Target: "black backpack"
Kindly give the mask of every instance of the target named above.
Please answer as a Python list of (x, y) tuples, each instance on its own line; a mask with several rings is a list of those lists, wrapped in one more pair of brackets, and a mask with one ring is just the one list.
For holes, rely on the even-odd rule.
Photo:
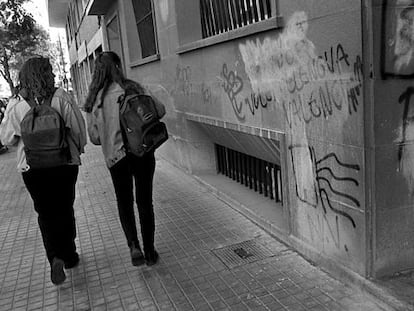
[(152, 152), (168, 139), (168, 133), (165, 123), (161, 122), (157, 111), (155, 102), (150, 95), (138, 94), (125, 95), (120, 96), (118, 101), (120, 105), (120, 122), (125, 146), (128, 151), (137, 156), (141, 157), (148, 153)]
[(67, 136), (65, 123), (58, 111), (50, 106), (53, 95), (45, 100), (40, 105), (33, 102), (28, 102), (31, 107), (21, 122), (21, 137), (23, 141), (27, 164), (33, 169), (54, 167), (69, 164), (69, 149), (67, 141)]

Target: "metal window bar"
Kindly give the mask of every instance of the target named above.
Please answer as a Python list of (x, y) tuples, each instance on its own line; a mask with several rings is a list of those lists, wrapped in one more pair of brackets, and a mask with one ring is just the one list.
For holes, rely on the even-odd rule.
[(253, 173), (254, 171), (253, 180), (253, 187), (255, 192), (259, 191), (258, 190), (258, 186), (259, 178), (257, 170), (258, 166), (258, 163), (259, 159), (255, 158), (253, 158)]
[(229, 149), (230, 158), (230, 162), (232, 163), (230, 163), (232, 170), (232, 179), (235, 180), (236, 180), (236, 176), (235, 163), (235, 152), (233, 150)]
[(224, 175), (266, 197), (268, 197), (278, 203), (282, 203), (282, 192), (281, 169), (279, 165), (272, 163), (263, 160), (231, 149), (215, 143), (215, 149), (217, 173)]
[(226, 176), (231, 178), (230, 170), (229, 166), (229, 162), (227, 149), (224, 149), (225, 161), (226, 172)]
[(262, 194), (264, 193), (263, 186), (263, 161), (258, 161), (259, 167), (258, 166), (259, 174), (259, 193)]
[(245, 3), (246, 7), (246, 11), (249, 24), (251, 24), (253, 21), (252, 15), (253, 11), (252, 13), (251, 2), (253, 1), (247, 0), (246, 1)]
[(208, 33), (209, 27), (206, 14), (204, 13), (206, 9), (203, 1), (200, 1), (200, 12), (202, 12), (200, 15), (201, 20), (201, 24), (205, 26), (203, 27), (202, 28), (202, 37), (204, 38), (209, 36)]
[(219, 8), (218, 4), (216, 0), (211, 0), (212, 7), (212, 11), (213, 17), (216, 23), (216, 30), (217, 34), (221, 33), (222, 31), (222, 22)]
[(249, 163), (248, 161), (249, 167), (249, 188), (252, 189), (253, 187), (253, 181), (254, 183), (253, 174), (253, 157), (249, 156)]
[(240, 179), (240, 172), (241, 174), (239, 167), (239, 161), (240, 157), (239, 152), (235, 151), (235, 160), (236, 176), (236, 180), (237, 182), (241, 182)]
[(271, 198), (273, 201), (274, 196), (273, 187), (273, 182), (271, 177), (272, 175), (272, 165), (273, 164), (266, 162), (267, 165), (266, 169), (267, 175), (266, 175), (268, 182), (270, 200)]
[(205, 38), (213, 36), (252, 24), (264, 20), (271, 18), (276, 13), (272, 11), (271, 0), (200, 0), (200, 11), (202, 34), (203, 38)]
[(225, 0), (221, 0), (219, 1), (218, 2), (218, 8), (222, 23), (222, 27), (221, 31), (223, 32), (227, 32), (229, 29), (229, 19), (230, 15), (228, 14), (228, 10), (226, 7), (227, 3), (226, 5)]

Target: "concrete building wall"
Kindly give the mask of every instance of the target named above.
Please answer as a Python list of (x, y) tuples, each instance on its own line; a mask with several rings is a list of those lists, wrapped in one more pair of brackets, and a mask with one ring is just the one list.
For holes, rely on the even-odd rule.
[(143, 84), (165, 103), (167, 111), (165, 118), (171, 138), (156, 152), (193, 175), (216, 174), (215, 143), (281, 166), (283, 186), (283, 201), (264, 213), (260, 202), (248, 214), (277, 236), (316, 262), (367, 276), (378, 276), (410, 268), (414, 247), (412, 240), (412, 172), (410, 127), (411, 119), (410, 107), (412, 91), (409, 81), (411, 53), (404, 53), (409, 66), (396, 72), (393, 55), (398, 20), (394, 21), (393, 32), (384, 27), (385, 17), (395, 15), (395, 1), (335, 0), (272, 0), (272, 9), (278, 17), (211, 38), (201, 39), (199, 0), (153, 0), (159, 54), (139, 60), (140, 48), (131, 0), (97, 3), (98, 9), (107, 8), (102, 21), (103, 50), (110, 48), (106, 26), (117, 17), (119, 25), (119, 45), (127, 75)]
[[(366, 274), (364, 154), (363, 76), (361, 2), (357, 0), (349, 1), (279, 1), (279, 14), (284, 18), (284, 25), (205, 47), (195, 47), (185, 50), (185, 45), (194, 42), (200, 35), (193, 16), (198, 14), (198, 2), (155, 1), (155, 8), (160, 60), (136, 66), (127, 66), (128, 75), (150, 88), (167, 106), (167, 121), (172, 139), (158, 151), (171, 161), (190, 172), (215, 170), (214, 142), (218, 142), (256, 156), (263, 143), (263, 134), (242, 136), (243, 129), (269, 129), (283, 146), (278, 149), (275, 142), (268, 151), (274, 163), (281, 164), (286, 178), (285, 211), (281, 214), (288, 226), (278, 225), (284, 239), (294, 244), (310, 257), (324, 257), (361, 274)], [(134, 27), (129, 1), (123, 1), (117, 8), (120, 16), (126, 62), (134, 41), (131, 31)], [(221, 120), (234, 129), (231, 135), (225, 135), (229, 130), (219, 125)]]
[[(412, 259), (414, 255), (414, 216), (413, 183), (414, 179), (413, 134), (413, 95), (412, 80), (414, 72), (414, 64), (412, 56), (413, 46), (406, 35), (414, 31), (406, 26), (403, 22), (404, 18), (402, 12), (410, 5), (405, 1), (374, 1), (373, 17), (374, 49), (375, 53), (374, 72), (374, 107), (375, 155), (375, 197), (376, 217), (374, 237), (376, 246), (374, 254), (374, 269), (381, 275), (414, 268), (414, 263)], [(412, 9), (408, 9), (405, 19), (413, 21)]]

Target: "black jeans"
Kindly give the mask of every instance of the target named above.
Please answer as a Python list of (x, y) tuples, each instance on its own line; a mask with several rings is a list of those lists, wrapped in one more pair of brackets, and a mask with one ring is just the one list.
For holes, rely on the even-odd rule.
[(134, 210), (134, 198), (133, 183), (135, 180), (135, 198), (137, 204), (144, 250), (147, 255), (154, 251), (154, 242), (155, 226), (154, 213), (152, 201), (153, 179), (155, 168), (155, 161), (154, 154), (152, 153), (141, 157), (137, 157), (131, 154), (129, 154), (109, 169), (114, 187), (117, 200), (117, 205), (121, 224), (129, 247), (133, 243), (138, 243), (137, 231)]
[(50, 264), (55, 256), (65, 261), (71, 261), (77, 256), (75, 243), (76, 231), (74, 212), (73, 208), (75, 197), (75, 186), (79, 169), (77, 165), (68, 165), (54, 168), (38, 169), (32, 169), (27, 172), (22, 173), (24, 182), (34, 202), (34, 208), (38, 215), (38, 222), (47, 256)]

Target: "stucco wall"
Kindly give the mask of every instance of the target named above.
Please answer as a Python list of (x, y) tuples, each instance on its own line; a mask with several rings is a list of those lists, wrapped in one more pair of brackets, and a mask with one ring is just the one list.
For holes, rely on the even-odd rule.
[(405, 48), (399, 25), (400, 13), (407, 5), (407, 1), (380, 1), (376, 0), (374, 8), (374, 32), (375, 78), (374, 99), (376, 167), (375, 192), (376, 218), (374, 265), (378, 275), (389, 274), (397, 271), (414, 268), (414, 263), (412, 259), (414, 255), (414, 165), (414, 153), (413, 105), (414, 96), (413, 82), (414, 64), (412, 54), (413, 46), (412, 42)]

